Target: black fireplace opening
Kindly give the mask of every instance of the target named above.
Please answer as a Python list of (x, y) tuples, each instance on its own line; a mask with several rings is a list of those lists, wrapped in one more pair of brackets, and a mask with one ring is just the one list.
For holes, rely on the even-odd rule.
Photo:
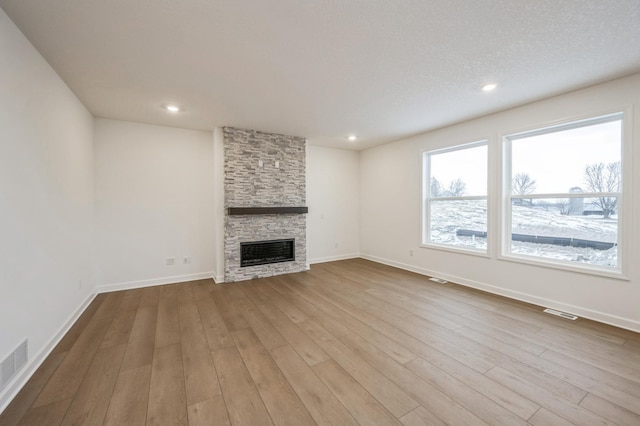
[(295, 260), (295, 239), (282, 239), (278, 240), (246, 242), (240, 243), (240, 266), (244, 267), (284, 262)]

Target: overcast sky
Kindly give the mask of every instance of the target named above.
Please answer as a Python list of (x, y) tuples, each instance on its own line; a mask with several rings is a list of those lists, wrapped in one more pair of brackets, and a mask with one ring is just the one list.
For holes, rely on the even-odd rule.
[(431, 176), (436, 177), (445, 190), (450, 182), (459, 178), (465, 182), (466, 188), (464, 195), (486, 195), (487, 177), (487, 145), (472, 148), (453, 151), (431, 156)]
[[(585, 189), (584, 170), (587, 165), (600, 162), (609, 163), (621, 160), (621, 120), (596, 125), (515, 140), (512, 144), (512, 175), (519, 173), (526, 173), (536, 181), (536, 193), (550, 193), (569, 192), (570, 188), (577, 186)], [(466, 183), (466, 195), (486, 195), (487, 167), (487, 146), (482, 146), (463, 150), (448, 152), (431, 156), (431, 175), (437, 178), (445, 189), (451, 181), (460, 178)]]
[(528, 173), (531, 178), (536, 180), (536, 193), (545, 193), (568, 192), (571, 187), (577, 186), (586, 189), (584, 177), (585, 168), (588, 164), (617, 162), (621, 160), (621, 121), (612, 122), (517, 140), (513, 141), (512, 156), (512, 171), (514, 176), (519, 172)]

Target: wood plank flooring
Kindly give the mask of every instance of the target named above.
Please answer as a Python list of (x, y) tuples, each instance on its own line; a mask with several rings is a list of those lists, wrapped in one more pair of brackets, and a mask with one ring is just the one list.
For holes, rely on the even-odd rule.
[(640, 334), (582, 319), (573, 322), (541, 313), (541, 308), (452, 284), (436, 284), (418, 275), (360, 259), (313, 265), (309, 272), (223, 285), (205, 280), (98, 295), (15, 399), (0, 416), (0, 425), (312, 425), (401, 425), (640, 425)]

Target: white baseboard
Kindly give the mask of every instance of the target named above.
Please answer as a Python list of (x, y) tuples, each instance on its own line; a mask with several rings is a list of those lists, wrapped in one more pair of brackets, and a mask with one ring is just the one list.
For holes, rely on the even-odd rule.
[(640, 332), (640, 322), (590, 309), (569, 304), (529, 294), (507, 289), (489, 284), (419, 267), (391, 260), (365, 254), (361, 254), (359, 257), (379, 263), (417, 273), (422, 275), (433, 276), (445, 279), (454, 283), (521, 301), (570, 313), (578, 316), (614, 326), (636, 332)]
[(0, 395), (0, 413), (2, 413), (25, 385), (51, 352), (73, 325), (93, 300), (97, 294), (95, 292), (89, 294), (87, 297), (75, 311), (59, 329), (48, 343), (39, 353), (32, 357), (22, 369), (17, 374)]
[(213, 279), (216, 284), (220, 284), (224, 283), (224, 271), (223, 269), (222, 274), (218, 274), (217, 271), (213, 270), (211, 274)]
[(109, 284), (98, 286), (96, 288), (96, 293), (103, 293), (116, 291), (133, 289), (146, 287), (190, 281), (214, 278), (214, 272), (204, 272), (202, 273), (181, 275), (175, 276), (163, 277), (151, 279), (136, 281)]
[(328, 262), (335, 261), (357, 258), (361, 257), (359, 253), (350, 253), (352, 254), (348, 254), (333, 256), (324, 257), (320, 258), (310, 259), (308, 261), (309, 264), (315, 264)]

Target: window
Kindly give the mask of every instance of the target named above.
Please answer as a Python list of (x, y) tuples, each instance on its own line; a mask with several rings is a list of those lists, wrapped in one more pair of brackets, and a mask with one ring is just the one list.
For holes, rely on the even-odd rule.
[(483, 141), (440, 150), (423, 153), (423, 212), (422, 241), (424, 245), (483, 253), (487, 253), (487, 142)]
[(505, 137), (504, 226), (503, 255), (537, 262), (541, 261), (586, 269), (599, 269), (621, 272), (620, 241), (621, 236), (619, 220), (623, 194), (622, 175), (622, 112), (600, 117), (512, 135)]

